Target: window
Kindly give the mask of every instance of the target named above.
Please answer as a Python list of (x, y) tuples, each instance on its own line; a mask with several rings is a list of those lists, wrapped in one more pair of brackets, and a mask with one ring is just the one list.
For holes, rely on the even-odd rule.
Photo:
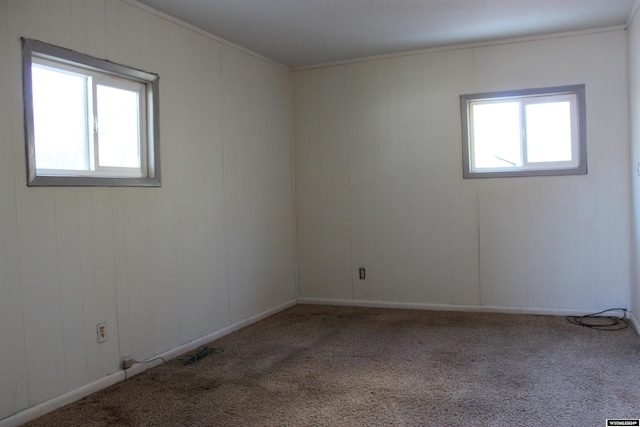
[(578, 175), (587, 173), (586, 144), (585, 85), (574, 85), (548, 88), (466, 95), (460, 96), (463, 134), (463, 178), (474, 178), (528, 176), (545, 175)]
[(160, 168), (158, 118), (158, 93), (159, 79), (157, 75), (96, 58), (34, 40), (23, 39), (23, 64), (28, 186), (160, 186)]

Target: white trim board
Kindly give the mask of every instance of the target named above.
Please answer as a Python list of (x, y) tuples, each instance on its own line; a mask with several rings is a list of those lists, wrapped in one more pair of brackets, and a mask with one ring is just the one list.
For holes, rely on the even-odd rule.
[(627, 27), (631, 25), (632, 21), (633, 21), (636, 14), (640, 5), (640, 0), (636, 0), (636, 1), (630, 14), (627, 20)]
[(0, 427), (16, 427), (53, 411), (63, 406), (81, 399), (85, 397), (147, 370), (162, 363), (161, 357), (168, 360), (195, 349), (201, 346), (266, 318), (295, 305), (298, 302), (294, 299), (244, 320), (235, 323), (222, 329), (189, 342), (156, 356), (150, 358), (148, 363), (143, 361), (134, 365), (126, 371), (122, 370), (118, 371), (86, 385), (26, 409), (8, 417), (0, 420)]
[(440, 52), (479, 48), (493, 46), (560, 38), (573, 37), (585, 35), (619, 31), (623, 31), (628, 28), (628, 24), (590, 29), (556, 33), (543, 34), (539, 35), (490, 40), (458, 44), (446, 45), (405, 51), (401, 51), (384, 54), (359, 57), (291, 68), (293, 72), (338, 66), (348, 65), (356, 63), (365, 62), (377, 61), (423, 54), (427, 53)]
[(628, 318), (631, 324), (635, 330), (638, 335), (640, 335), (640, 325), (633, 314), (629, 310), (628, 313)]
[[(592, 313), (596, 311), (558, 309), (515, 307), (485, 306), (465, 305), (434, 304), (395, 302), (356, 300), (345, 300), (313, 298), (302, 298), (297, 299), (299, 304), (327, 305), (365, 307), (380, 308), (405, 309), (443, 311), (474, 312), (517, 314), (550, 315), (559, 316), (580, 316)], [(637, 326), (634, 320), (634, 327)]]
[(130, 5), (137, 8), (195, 33), (232, 48), (264, 61), (270, 64), (286, 70), (290, 70), (290, 67), (277, 61), (244, 47), (204, 30), (198, 27), (173, 16), (153, 8), (136, 0), (121, 0)]

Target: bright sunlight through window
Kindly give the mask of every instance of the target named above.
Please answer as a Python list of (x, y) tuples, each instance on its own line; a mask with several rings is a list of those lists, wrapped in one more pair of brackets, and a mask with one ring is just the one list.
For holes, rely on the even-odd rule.
[(28, 185), (159, 186), (159, 160), (157, 126), (157, 97), (158, 77), (151, 74), (25, 38), (23, 42), (23, 69), (25, 85), (25, 116), (27, 124)]
[(461, 109), (463, 125), (464, 178), (548, 175), (586, 174), (586, 156), (584, 108), (584, 84), (557, 88), (537, 89), (461, 96)]

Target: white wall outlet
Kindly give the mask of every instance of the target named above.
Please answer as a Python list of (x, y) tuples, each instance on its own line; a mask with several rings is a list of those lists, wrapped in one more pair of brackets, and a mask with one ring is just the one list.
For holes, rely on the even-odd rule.
[(97, 338), (98, 344), (107, 340), (107, 327), (106, 323), (101, 323), (97, 325)]
[(132, 367), (134, 363), (134, 359), (128, 356), (121, 358), (121, 369), (125, 370), (130, 368)]

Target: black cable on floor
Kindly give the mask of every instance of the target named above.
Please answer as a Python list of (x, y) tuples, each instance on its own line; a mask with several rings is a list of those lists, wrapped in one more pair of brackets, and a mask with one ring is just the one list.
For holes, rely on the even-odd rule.
[[(140, 361), (134, 360), (132, 364), (145, 364), (153, 362), (157, 360), (162, 360), (164, 364), (172, 364), (178, 362), (185, 366), (200, 360), (204, 358), (210, 354), (220, 354), (224, 352), (224, 349), (220, 348), (210, 348), (205, 345), (197, 352), (193, 354), (179, 358), (168, 361), (164, 358), (160, 356), (144, 361)], [(125, 375), (125, 381), (127, 378), (127, 371), (128, 370), (124, 369)]]
[[(586, 327), (592, 329), (606, 331), (616, 331), (628, 328), (629, 324), (626, 319), (627, 313), (627, 309), (623, 308), (612, 308), (603, 311), (582, 316), (566, 316), (567, 321), (575, 325)], [(602, 315), (609, 312), (623, 312), (622, 316), (604, 316)]]
[(175, 359), (175, 361), (180, 362), (184, 365), (188, 365), (196, 362), (204, 358), (210, 354), (220, 354), (224, 352), (224, 349), (220, 348), (210, 348), (205, 345), (197, 352), (191, 355), (180, 358)]

